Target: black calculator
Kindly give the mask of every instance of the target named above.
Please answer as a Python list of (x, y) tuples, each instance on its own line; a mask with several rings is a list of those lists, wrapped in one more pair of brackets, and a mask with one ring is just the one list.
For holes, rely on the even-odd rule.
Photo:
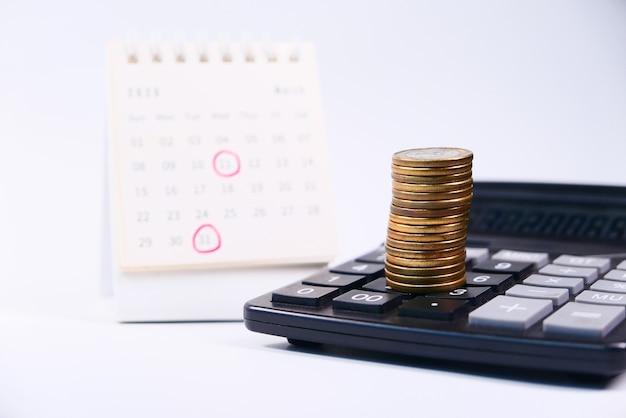
[(293, 344), (320, 344), (369, 350), (405, 356), (607, 377), (619, 374), (626, 369), (626, 188), (613, 186), (569, 185), (526, 183), (475, 182), (466, 247), (466, 285), (452, 291), (423, 295), (416, 295), (395, 291), (386, 286), (384, 269), (385, 249), (383, 245), (344, 263), (326, 268), (308, 277), (295, 277), (293, 283), (251, 300), (244, 307), (245, 326), (252, 331), (285, 337)]

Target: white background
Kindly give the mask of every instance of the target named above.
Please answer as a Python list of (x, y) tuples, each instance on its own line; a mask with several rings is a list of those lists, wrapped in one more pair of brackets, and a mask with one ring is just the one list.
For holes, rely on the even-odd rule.
[(121, 325), (111, 320), (107, 299), (101, 296), (104, 151), (106, 134), (105, 42), (135, 32), (144, 37), (157, 30), (165, 38), (176, 33), (259, 37), (266, 33), (276, 40), (299, 39), (316, 42), (339, 225), (340, 260), (374, 248), (384, 237), (389, 204), (391, 153), (403, 149), (428, 146), (460, 146), (475, 152), (474, 179), (574, 182), (626, 185), (626, 2), (617, 0), (561, 1), (167, 1), (0, 1), (0, 417), (105, 417), (296, 416), (467, 415), (522, 417), (545, 415), (623, 417), (626, 380), (622, 376), (603, 388), (551, 380), (538, 376), (366, 356), (351, 358), (343, 353), (325, 356), (290, 349), (283, 339), (251, 333), (240, 323), (212, 323)]

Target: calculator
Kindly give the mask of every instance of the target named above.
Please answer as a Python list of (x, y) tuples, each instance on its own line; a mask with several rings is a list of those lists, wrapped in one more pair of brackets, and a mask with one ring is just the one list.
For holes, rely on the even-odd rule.
[(374, 243), (372, 251), (336, 265), (331, 265), (307, 277), (294, 277), (293, 283), (248, 301), (244, 308), (244, 321), (248, 330), (285, 337), (293, 344), (340, 346), (421, 358), (606, 377), (617, 375), (626, 370), (626, 187), (563, 184), (482, 182), (476, 181), (471, 209), (466, 248), (466, 281), (464, 286), (451, 291), (421, 295), (398, 292), (385, 285), (385, 246)]

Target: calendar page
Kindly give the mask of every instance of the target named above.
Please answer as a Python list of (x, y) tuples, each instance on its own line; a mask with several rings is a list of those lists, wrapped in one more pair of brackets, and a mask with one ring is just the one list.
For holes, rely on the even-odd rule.
[(116, 265), (124, 271), (166, 270), (189, 268), (328, 262), (335, 254), (337, 247), (315, 51), (312, 44), (221, 44), (208, 42), (201, 44), (126, 42), (110, 42), (108, 50), (109, 104), (109, 156), (111, 208)]

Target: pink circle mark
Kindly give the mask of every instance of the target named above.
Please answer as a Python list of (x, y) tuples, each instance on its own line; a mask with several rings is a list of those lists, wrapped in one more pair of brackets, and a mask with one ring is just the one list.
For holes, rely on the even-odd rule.
[[(217, 251), (221, 246), (221, 237), (217, 229), (211, 224), (204, 224), (198, 227), (193, 235), (193, 239), (192, 242), (194, 250), (199, 253), (211, 253)], [(199, 248), (197, 244), (197, 239), (199, 234), (206, 229), (210, 229), (215, 236), (217, 237), (217, 241), (215, 245), (210, 248), (206, 249)]]
[[(239, 156), (235, 152), (228, 150), (222, 150), (217, 152), (213, 158), (212, 164), (214, 170), (219, 176), (224, 177), (231, 177), (236, 175), (240, 172), (241, 168), (241, 164)], [(233, 157), (236, 163), (234, 170), (225, 171), (221, 170), (218, 166), (218, 160), (223, 156), (228, 156)]]

